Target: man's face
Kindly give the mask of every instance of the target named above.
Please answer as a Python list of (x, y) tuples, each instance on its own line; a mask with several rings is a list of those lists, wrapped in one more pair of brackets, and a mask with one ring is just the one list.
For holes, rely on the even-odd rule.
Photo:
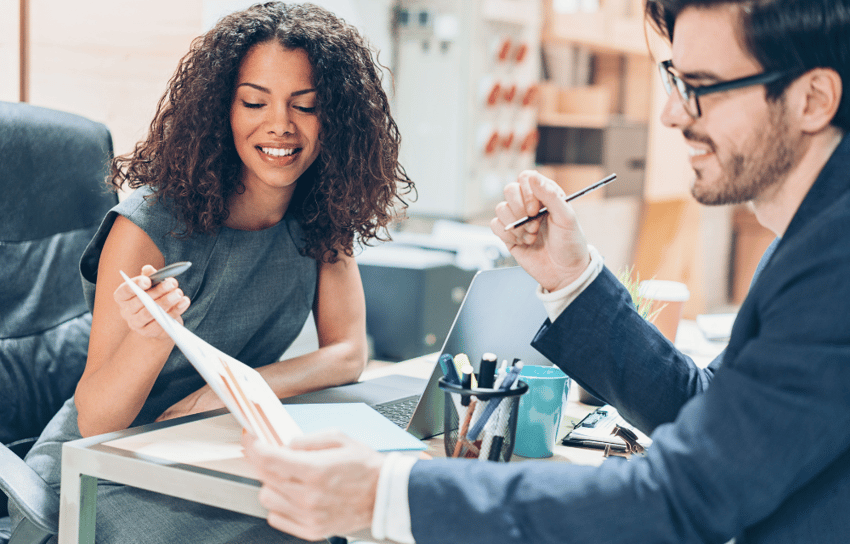
[[(763, 84), (734, 90), (705, 95), (699, 98), (702, 115), (695, 120), (684, 110), (678, 94), (673, 91), (660, 117), (666, 126), (681, 129), (690, 150), (690, 163), (696, 175), (691, 192), (700, 203), (713, 205), (739, 203), (766, 197), (783, 182), (788, 172), (798, 161), (799, 143), (789, 130), (789, 122), (783, 101), (767, 102)], [(695, 87), (712, 84), (761, 73), (763, 68), (741, 46), (737, 32), (739, 22), (736, 8), (727, 5), (706, 9), (687, 8), (676, 20), (672, 52), (673, 65), (686, 82)]]

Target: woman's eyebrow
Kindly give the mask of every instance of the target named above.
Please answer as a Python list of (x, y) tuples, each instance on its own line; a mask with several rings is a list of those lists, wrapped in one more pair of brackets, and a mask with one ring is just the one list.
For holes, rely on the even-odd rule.
[[(237, 85), (237, 88), (242, 86), (246, 86), (250, 87), (267, 94), (271, 94), (271, 90), (263, 86), (256, 84), (248, 82), (244, 82)], [(311, 88), (295, 91), (289, 95), (293, 97), (315, 92), (316, 92), (316, 88)]]
[(245, 82), (238, 84), (237, 87), (238, 88), (242, 86), (247, 86), (268, 94), (271, 94), (271, 90), (267, 88), (253, 83), (248, 82)]

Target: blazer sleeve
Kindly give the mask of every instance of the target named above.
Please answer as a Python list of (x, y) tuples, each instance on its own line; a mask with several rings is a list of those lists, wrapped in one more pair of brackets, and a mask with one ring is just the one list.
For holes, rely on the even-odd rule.
[(704, 370), (696, 366), (690, 358), (680, 352), (657, 329), (638, 314), (627, 291), (608, 269), (604, 268), (594, 282), (561, 313), (554, 323), (546, 320), (531, 344), (591, 393), (616, 407), (624, 418), (649, 435), (661, 423), (673, 421), (684, 403), (694, 395), (707, 389), (723, 354)]
[[(672, 423), (661, 423), (652, 435), (653, 443), (645, 457), (606, 460), (599, 468), (542, 462), (500, 464), (446, 460), (416, 462), (410, 475), (409, 492), (413, 535), (419, 544), (441, 541), (483, 542), (723, 542), (747, 529), (747, 533), (782, 528), (784, 538), (758, 537), (763, 542), (835, 541), (835, 533), (824, 533), (845, 517), (850, 494), (846, 483), (850, 477), (850, 356), (849, 254), (809, 252), (804, 259), (789, 259), (769, 268), (771, 280), (755, 287), (741, 312), (753, 314), (732, 331), (736, 349), (730, 352), (708, 389), (686, 401)], [(616, 336), (622, 328), (636, 329), (635, 317), (621, 316), (607, 321), (605, 333)], [(647, 334), (636, 346), (664, 354), (672, 349)], [(622, 340), (607, 355), (624, 360), (640, 354), (618, 354), (628, 345)], [(625, 364), (608, 367), (607, 371), (630, 372)], [(618, 385), (629, 388), (636, 376), (630, 376)], [(631, 401), (641, 398), (637, 391), (626, 396)], [(684, 389), (688, 379), (675, 381)]]

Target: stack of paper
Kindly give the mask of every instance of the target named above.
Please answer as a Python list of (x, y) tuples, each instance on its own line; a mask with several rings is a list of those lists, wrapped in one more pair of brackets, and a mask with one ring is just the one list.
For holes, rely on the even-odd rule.
[(302, 429), (310, 431), (334, 427), (380, 451), (395, 450), (423, 450), (425, 445), (365, 404), (312, 404), (283, 406), (268, 384), (256, 370), (222, 352), (195, 335), (161, 309), (148, 294), (121, 272), (122, 277), (162, 327), (242, 426), (264, 443), (275, 445), (287, 445), (292, 438), (303, 434)]

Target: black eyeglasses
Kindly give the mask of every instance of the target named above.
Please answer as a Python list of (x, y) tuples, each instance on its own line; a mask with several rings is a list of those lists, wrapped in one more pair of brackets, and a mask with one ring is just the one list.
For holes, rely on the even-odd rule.
[(678, 92), (686, 111), (694, 118), (700, 117), (701, 113), (698, 97), (709, 94), (737, 89), (752, 86), (772, 83), (785, 76), (789, 72), (779, 71), (767, 72), (710, 85), (696, 87), (687, 83), (675, 72), (670, 59), (658, 64), (659, 69), (666, 92), (671, 95), (675, 87)]

